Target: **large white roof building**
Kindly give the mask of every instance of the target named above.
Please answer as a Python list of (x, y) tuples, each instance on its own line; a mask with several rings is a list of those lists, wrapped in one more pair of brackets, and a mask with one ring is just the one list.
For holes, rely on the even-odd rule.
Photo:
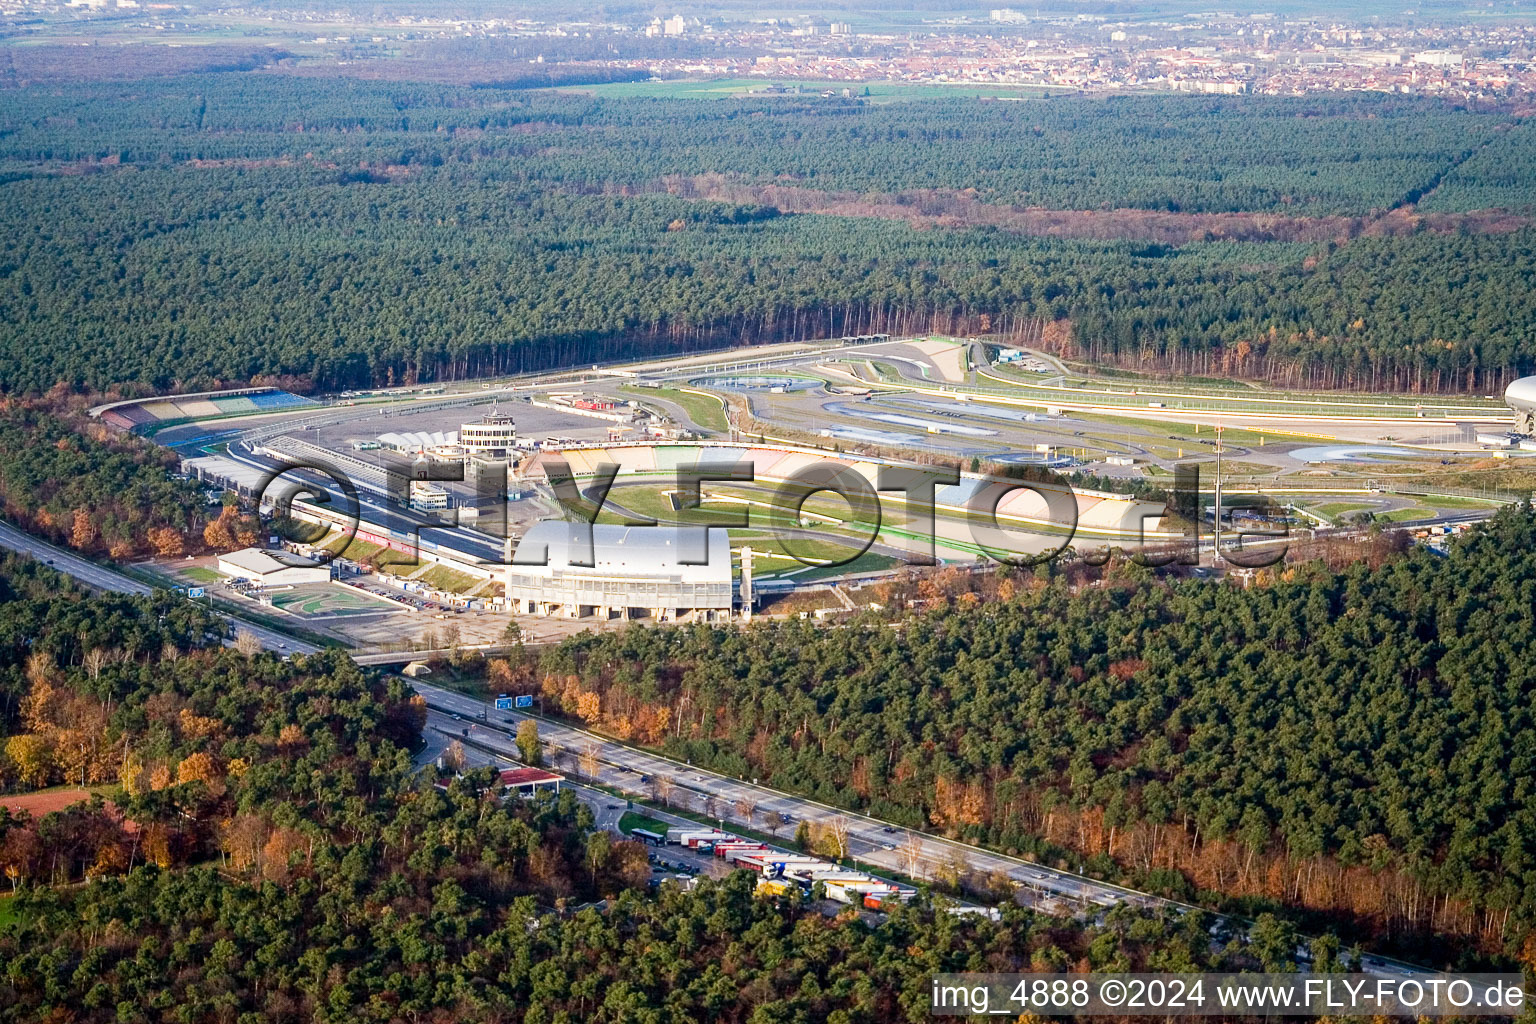
[(1504, 396), (1505, 403), (1515, 412), (1515, 432), (1527, 434), (1536, 433), (1536, 376), (1519, 378), (1513, 381), (1507, 386)]
[(231, 578), (246, 579), (262, 586), (280, 586), (327, 582), (332, 577), (328, 566), (307, 558), (279, 551), (275, 552), (256, 548), (247, 548), (219, 556), (217, 564), (220, 572)]
[[(697, 527), (593, 525), (590, 565), (575, 564), (586, 560), (585, 527), (562, 520), (536, 523), (520, 541), (506, 573), (506, 598), (517, 612), (579, 618), (593, 613), (601, 618), (647, 616), (668, 622), (688, 618), (698, 621), (716, 621), (730, 617), (733, 600), (731, 552), (725, 530)], [(703, 555), (702, 564), (684, 563)]]

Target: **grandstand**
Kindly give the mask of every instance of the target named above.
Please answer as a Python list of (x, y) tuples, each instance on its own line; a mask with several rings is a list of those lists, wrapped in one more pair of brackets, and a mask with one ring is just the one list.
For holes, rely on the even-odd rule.
[(91, 414), (110, 426), (127, 431), (141, 431), (182, 422), (266, 412), (276, 412), (316, 405), (312, 400), (274, 388), (248, 388), (179, 396), (165, 396), (112, 403), (91, 410)]

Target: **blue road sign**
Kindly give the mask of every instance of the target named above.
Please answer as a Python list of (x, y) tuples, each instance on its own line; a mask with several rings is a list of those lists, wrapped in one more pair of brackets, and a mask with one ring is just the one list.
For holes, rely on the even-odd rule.
[(533, 697), (530, 695), (520, 695), (516, 697), (516, 707), (521, 708), (531, 707), (533, 704)]
[(498, 710), (507, 710), (512, 708), (512, 698), (505, 696), (500, 696), (495, 699), (494, 707)]
[(205, 596), (205, 588), (201, 587), (190, 587), (187, 592), (189, 598), (199, 598)]

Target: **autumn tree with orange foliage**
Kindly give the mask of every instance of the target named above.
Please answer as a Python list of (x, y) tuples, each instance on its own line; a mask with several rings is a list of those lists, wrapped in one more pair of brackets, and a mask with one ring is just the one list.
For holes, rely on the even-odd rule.
[(85, 419), (62, 398), (24, 401), (11, 400), (0, 422), (0, 507), (13, 522), (48, 539), (85, 551), (106, 550), (115, 557), (127, 557), (147, 549), (169, 554), (170, 540), (200, 521), (203, 514), (202, 488), (197, 482), (175, 479), (175, 454), (131, 434), (114, 435), (101, 431), (100, 424)]

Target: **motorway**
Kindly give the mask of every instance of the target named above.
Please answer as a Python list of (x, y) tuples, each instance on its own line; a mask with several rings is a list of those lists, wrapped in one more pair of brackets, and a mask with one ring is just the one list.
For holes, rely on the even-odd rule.
[[(472, 767), (487, 765), (500, 769), (517, 765), (519, 753), (510, 732), (479, 726), (444, 712), (429, 710), (424, 736), (427, 746), (417, 754), (416, 763), (423, 765), (434, 760), (456, 739), (462, 740), (465, 761)], [(604, 790), (567, 780), (561, 783), (562, 789), (570, 789), (593, 810), (596, 827), (619, 832), (619, 822), (626, 807), (624, 799)], [(639, 812), (672, 826), (700, 828), (699, 821), (649, 806), (641, 806)], [(695, 859), (686, 848), (657, 851), (660, 855), (683, 859), (701, 866), (717, 864), (709, 855)], [(859, 867), (871, 875), (899, 885), (899, 879), (882, 876), (868, 864), (861, 863)], [(557, 748), (546, 742), (546, 762)], [(781, 844), (776, 847), (784, 852), (795, 852), (789, 847)], [(716, 870), (724, 867), (723, 862), (718, 862)]]
[[(737, 816), (735, 805), (739, 799), (754, 803), (757, 820), (780, 821), (779, 828), (793, 829), (801, 820), (817, 823), (847, 822), (849, 855), (870, 866), (928, 877), (953, 862), (984, 873), (999, 872), (1020, 883), (1023, 898), (1044, 909), (1110, 907), (1123, 902), (1149, 908), (1163, 905), (1187, 910), (1186, 905), (908, 829), (639, 750), (591, 732), (518, 712), (489, 710), (486, 724), (474, 720), (488, 709), (485, 701), (416, 680), (411, 683), (429, 704), (429, 723), (440, 732), (457, 727), (474, 745), (517, 753), (512, 739), (519, 721), (534, 717), (549, 754), (573, 757), (595, 753), (599, 768), (596, 781), (632, 793), (646, 793), (649, 787), (640, 778), (671, 777), (676, 787), (674, 799), (684, 794), (697, 811), (712, 796), (724, 823)], [(153, 592), (149, 586), (0, 522), (0, 547), (28, 554), (91, 586), (113, 592), (143, 595)], [(316, 652), (320, 648), (263, 626), (226, 616), (233, 626), (254, 634), (268, 650), (283, 654)], [(1366, 972), (1399, 976), (1423, 973), (1425, 969), (1368, 954), (1361, 965)], [(909, 870), (901, 848), (910, 841), (922, 843), (915, 870)], [(1223, 919), (1240, 931), (1247, 926), (1234, 919)]]
[[(589, 752), (597, 755), (598, 771), (595, 781), (636, 796), (649, 796), (652, 788), (641, 779), (672, 778), (675, 788), (670, 802), (698, 813), (712, 797), (721, 827), (728, 831), (734, 821), (757, 832), (792, 834), (800, 821), (829, 826), (840, 819), (847, 823), (847, 852), (861, 866), (931, 878), (952, 863), (963, 863), (967, 870), (1004, 873), (1020, 882), (1030, 903), (1053, 910), (1069, 906), (1112, 906), (1122, 901), (1152, 907), (1162, 900), (927, 835), (669, 759), (624, 745), (591, 732), (519, 712), (490, 710), (488, 723), (476, 720), (486, 709), (485, 702), (416, 680), (413, 684), (430, 708), (429, 724), (457, 731), (466, 740), (514, 758), (518, 755), (513, 741), (518, 723), (529, 718), (537, 722), (549, 762), (557, 755), (573, 761)], [(914, 873), (903, 855), (903, 848), (914, 835), (922, 847)], [(754, 804), (753, 820), (745, 823), (734, 805), (740, 800)]]

